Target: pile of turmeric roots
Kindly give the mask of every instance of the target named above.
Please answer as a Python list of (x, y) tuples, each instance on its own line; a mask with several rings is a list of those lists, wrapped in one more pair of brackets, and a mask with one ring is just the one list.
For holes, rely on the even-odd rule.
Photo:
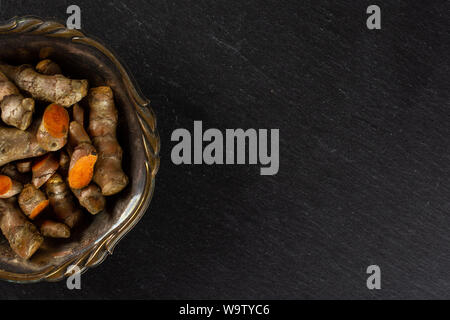
[(116, 139), (116, 129), (118, 121), (118, 114), (114, 102), (113, 92), (110, 87), (104, 86), (89, 89), (87, 80), (75, 80), (64, 77), (58, 64), (48, 59), (40, 62), (34, 67), (29, 65), (13, 66), (0, 63), (0, 107), (2, 123), (0, 123), (0, 228), (15, 253), (22, 259), (29, 259), (41, 246), (45, 237), (56, 238), (70, 238), (71, 230), (80, 223), (86, 211), (93, 215), (101, 213), (105, 206), (105, 197), (119, 193), (128, 185), (128, 178), (122, 170), (122, 150)]

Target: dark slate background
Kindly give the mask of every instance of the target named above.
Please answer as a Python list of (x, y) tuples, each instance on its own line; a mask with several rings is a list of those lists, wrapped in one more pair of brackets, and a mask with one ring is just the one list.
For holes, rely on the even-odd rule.
[[(277, 299), (346, 298), (450, 298), (450, 167), (449, 24), (450, 6), (448, 1), (279, 1), (236, 0), (218, 1), (162, 1), (10, 1), (0, 0), (0, 19), (5, 20), (17, 15), (31, 14), (65, 21), (67, 5), (76, 3), (82, 8), (82, 26), (86, 32), (100, 39), (112, 48), (129, 68), (145, 95), (151, 98), (158, 117), (163, 149), (154, 199), (145, 217), (121, 242), (115, 251), (101, 266), (82, 275), (82, 291), (68, 291), (64, 282), (23, 285), (0, 282), (0, 298), (142, 298), (146, 299), (187, 298)], [(195, 120), (202, 120), (205, 128), (280, 128), (280, 170), (277, 176), (259, 176), (259, 166), (174, 166), (170, 159), (172, 130), (181, 127), (191, 129)], [(369, 31), (366, 27), (366, 7), (375, 3), (382, 8), (382, 31)], [(382, 291), (369, 291), (366, 287), (366, 267), (372, 264), (380, 265), (382, 272)]]

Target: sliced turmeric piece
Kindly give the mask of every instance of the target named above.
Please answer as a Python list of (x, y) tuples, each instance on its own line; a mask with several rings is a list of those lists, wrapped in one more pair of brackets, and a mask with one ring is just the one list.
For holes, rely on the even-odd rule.
[(37, 133), (37, 140), (40, 146), (44, 149), (48, 151), (56, 151), (60, 149), (67, 143), (67, 139), (69, 126), (69, 115), (66, 109), (59, 105), (55, 104), (50, 104), (46, 109), (42, 118), (42, 120)]
[(27, 174), (21, 173), (18, 171), (16, 165), (12, 164), (13, 163), (9, 163), (0, 168), (0, 173), (1, 175), (5, 175), (9, 177), (13, 180), (17, 181), (23, 184), (27, 184), (30, 182), (30, 178)]
[(47, 180), (58, 170), (59, 166), (59, 161), (53, 153), (50, 153), (38, 159), (33, 165), (32, 168), (32, 184), (37, 188), (39, 188), (46, 183)]
[(49, 204), (49, 200), (46, 199), (46, 200), (41, 201), (31, 212), (29, 216), (30, 219), (33, 219), (41, 213)]
[(91, 145), (91, 148), (87, 147), (81, 148), (76, 148), (72, 160), (74, 164), (70, 166), (68, 179), (69, 183), (69, 186), (74, 189), (80, 189), (86, 187), (91, 182), (93, 175), (94, 170), (94, 166), (97, 160), (97, 155), (92, 153), (96, 151)]
[(23, 212), (27, 216), (31, 219), (35, 218), (49, 205), (49, 201), (46, 197), (44, 193), (31, 184), (27, 184), (23, 189), (19, 196), (18, 201), (20, 207)]
[(44, 127), (52, 137), (59, 138), (64, 137), (68, 133), (69, 116), (67, 110), (56, 104), (50, 104), (46, 109), (44, 113), (43, 122)]
[(12, 187), (12, 179), (7, 176), (1, 175), (0, 178), (0, 196), (5, 194), (8, 192), (9, 192)]
[(69, 139), (69, 147), (75, 147), (75, 148), (72, 154), (69, 169), (68, 182), (71, 189), (80, 189), (88, 186), (92, 179), (94, 172), (94, 166), (97, 160), (97, 152), (90, 142), (90, 138), (81, 125), (75, 121), (70, 122)]
[(23, 186), (21, 183), (11, 179), (11, 178), (6, 175), (0, 175), (0, 198), (7, 199), (5, 198), (10, 198), (18, 194), (22, 191)]

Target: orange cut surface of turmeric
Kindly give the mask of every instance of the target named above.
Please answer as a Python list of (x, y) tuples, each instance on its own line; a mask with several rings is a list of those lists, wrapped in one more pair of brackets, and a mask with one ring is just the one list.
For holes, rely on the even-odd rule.
[(3, 195), (7, 193), (12, 187), (12, 181), (9, 177), (4, 175), (0, 175), (0, 195)]
[(38, 170), (38, 169), (44, 165), (48, 159), (51, 155), (50, 153), (46, 155), (41, 158), (35, 163), (33, 164), (32, 169), (34, 171)]
[(56, 104), (51, 104), (45, 111), (43, 116), (43, 120), (45, 128), (52, 137), (56, 138), (60, 138), (64, 137), (68, 130), (69, 124), (70, 119), (67, 110), (63, 107)]
[(33, 219), (41, 213), (49, 204), (49, 200), (45, 200), (41, 202), (32, 210), (32, 211), (29, 217), (31, 219)]
[(74, 189), (80, 189), (86, 187), (91, 181), (93, 176), (94, 166), (97, 160), (97, 155), (89, 155), (79, 159), (75, 164), (69, 171), (69, 175), (68, 180), (70, 187)]

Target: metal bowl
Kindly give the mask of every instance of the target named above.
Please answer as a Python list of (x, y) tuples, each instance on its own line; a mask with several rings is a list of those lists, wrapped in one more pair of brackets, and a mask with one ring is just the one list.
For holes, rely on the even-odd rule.
[(106, 210), (97, 216), (89, 217), (85, 224), (73, 230), (72, 238), (65, 240), (46, 239), (43, 245), (29, 261), (22, 260), (13, 253), (4, 237), (0, 235), (0, 279), (17, 282), (55, 281), (70, 275), (74, 267), (78, 267), (82, 272), (101, 263), (112, 251), (122, 237), (131, 230), (147, 210), (153, 194), (156, 174), (159, 167), (159, 157), (160, 141), (156, 127), (156, 117), (149, 105), (149, 100), (143, 97), (125, 69), (112, 52), (99, 42), (86, 36), (78, 30), (70, 30), (60, 23), (27, 16), (13, 19), (4, 25), (0, 25), (0, 60), (13, 64), (36, 63), (42, 58), (47, 57), (57, 62), (69, 77), (88, 79), (91, 86), (109, 85), (114, 90), (116, 105), (119, 111), (118, 139), (124, 150), (123, 166), (130, 179), (130, 185), (117, 196), (108, 197)]

